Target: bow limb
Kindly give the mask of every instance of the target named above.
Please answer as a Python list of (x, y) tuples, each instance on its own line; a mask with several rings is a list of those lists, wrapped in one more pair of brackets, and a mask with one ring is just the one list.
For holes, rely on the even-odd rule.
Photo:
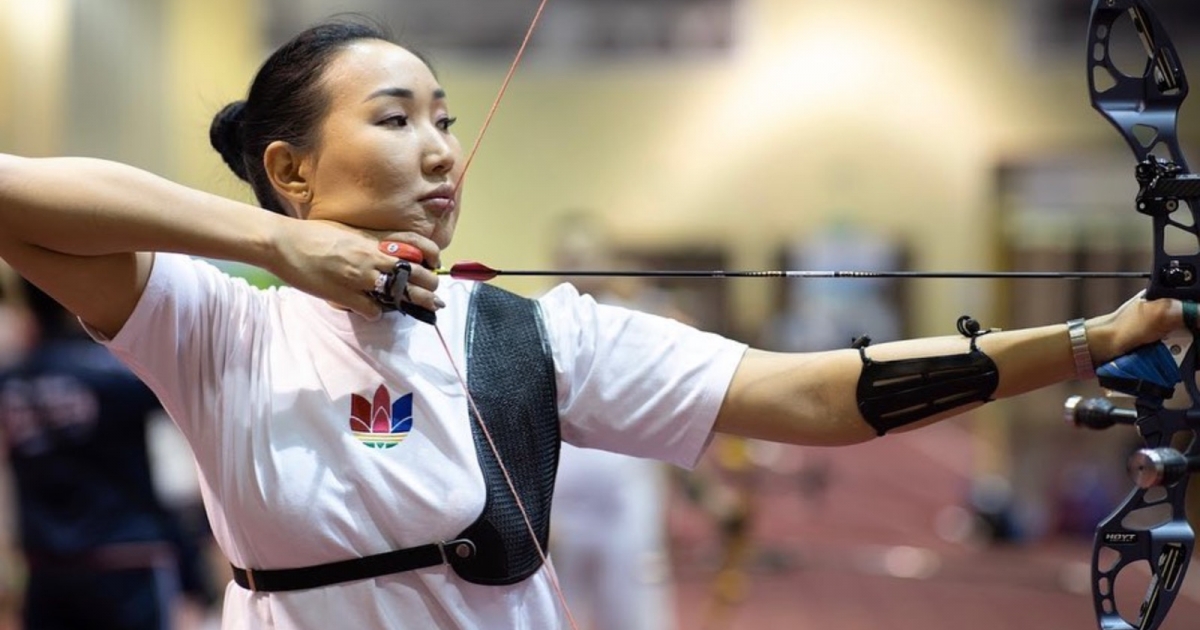
[[(1114, 512), (1097, 527), (1092, 560), (1092, 587), (1095, 610), (1101, 630), (1155, 630), (1163, 624), (1182, 584), (1194, 547), (1195, 536), (1186, 518), (1185, 501), (1189, 475), (1188, 460), (1200, 454), (1194, 431), (1200, 427), (1200, 392), (1196, 384), (1198, 346), (1195, 332), (1181, 331), (1166, 341), (1145, 346), (1096, 370), (1102, 387), (1135, 397), (1136, 415), (1124, 415), (1125, 423), (1135, 425), (1147, 449), (1135, 457), (1139, 485)], [(1120, 132), (1138, 160), (1136, 175), (1140, 188), (1135, 209), (1153, 218), (1154, 258), (1146, 298), (1172, 298), (1190, 302), (1200, 301), (1200, 231), (1195, 214), (1200, 202), (1200, 179), (1191, 173), (1178, 142), (1177, 123), (1179, 109), (1189, 88), (1175, 49), (1148, 0), (1094, 0), (1089, 24), (1088, 81), (1093, 106)], [(1121, 20), (1130, 20), (1146, 51), (1146, 62), (1141, 74), (1133, 77), (1122, 72), (1113, 61), (1111, 48), (1114, 29)], [(1120, 575), (1132, 565), (1144, 562), (1152, 574), (1145, 596), (1138, 610), (1119, 610), (1115, 589)], [(1175, 464), (1171, 475), (1145, 473), (1167, 460), (1185, 462), (1182, 470)], [(1182, 382), (1187, 406), (1166, 404)], [(1188, 253), (1178, 254), (1180, 241), (1186, 241)]]
[[(1191, 332), (1186, 332), (1170, 340), (1183, 358), (1178, 365), (1162, 345), (1148, 346), (1134, 355), (1128, 355), (1098, 370), (1101, 384), (1119, 391), (1140, 390), (1132, 417), (1114, 418), (1119, 414), (1128, 412), (1108, 406), (1108, 425), (1122, 421), (1136, 427), (1146, 446), (1130, 461), (1130, 468), (1138, 484), (1121, 505), (1097, 527), (1092, 560), (1092, 587), (1095, 610), (1101, 630), (1155, 630), (1163, 624), (1183, 582), (1194, 547), (1194, 533), (1186, 518), (1185, 505), (1189, 473), (1194, 469), (1189, 458), (1196, 455), (1196, 440), (1193, 433), (1200, 418), (1191, 408), (1168, 408), (1147, 381), (1131, 379), (1129, 373), (1131, 358), (1140, 364), (1154, 362), (1148, 357), (1153, 351), (1160, 366), (1169, 372), (1171, 367), (1178, 367), (1178, 375), (1195, 373), (1197, 347)], [(1119, 578), (1130, 566), (1142, 563), (1152, 574), (1143, 601), (1136, 611), (1119, 609), (1116, 587)], [(1200, 400), (1200, 392), (1193, 377), (1182, 380), (1189, 400)]]

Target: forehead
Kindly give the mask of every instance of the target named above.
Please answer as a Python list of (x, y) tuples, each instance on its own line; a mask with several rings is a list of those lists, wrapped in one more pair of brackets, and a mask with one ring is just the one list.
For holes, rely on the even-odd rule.
[(396, 87), (410, 89), (419, 97), (427, 97), (440, 87), (430, 68), (418, 57), (406, 49), (395, 44), (380, 40), (360, 40), (350, 44), (336, 55), (326, 70), (323, 81), (334, 103), (351, 101), (361, 103), (376, 90)]

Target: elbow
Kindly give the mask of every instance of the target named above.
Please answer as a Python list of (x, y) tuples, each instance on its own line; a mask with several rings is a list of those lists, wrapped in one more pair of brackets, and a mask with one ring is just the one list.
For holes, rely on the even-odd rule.
[(22, 233), (27, 231), (28, 216), (27, 207), (22, 201), (22, 190), (28, 188), (29, 168), (33, 160), (12, 155), (0, 154), (0, 258), (7, 260), (15, 248), (27, 242), (27, 236)]
[[(17, 192), (21, 182), (26, 179), (23, 172), (30, 160), (26, 158), (0, 153), (0, 224), (9, 226), (13, 217), (17, 212)], [(5, 231), (11, 234), (11, 229)]]
[(6, 241), (15, 237), (16, 231), (13, 219), (17, 213), (15, 198), (15, 190), (16, 182), (19, 181), (20, 158), (5, 154), (0, 154), (0, 240)]
[(30, 161), (29, 159), (9, 154), (0, 153), (0, 185), (7, 187), (17, 178), (22, 167)]

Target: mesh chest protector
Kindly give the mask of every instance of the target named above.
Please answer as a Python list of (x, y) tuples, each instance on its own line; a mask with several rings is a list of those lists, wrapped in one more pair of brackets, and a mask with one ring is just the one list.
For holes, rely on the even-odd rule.
[[(480, 282), (472, 297), (467, 322), (466, 354), (468, 387), (517, 490), (543, 551), (548, 544), (551, 503), (559, 457), (561, 436), (558, 416), (555, 370), (540, 311), (535, 301)], [(540, 568), (541, 560), (524, 520), (491, 449), (475, 417), (470, 420), (477, 453), (486, 484), (486, 503), (480, 518), (458, 536), (473, 542), (477, 552), (465, 558), (448, 553), (448, 560), (460, 578), (479, 584), (512, 584), (526, 579)]]

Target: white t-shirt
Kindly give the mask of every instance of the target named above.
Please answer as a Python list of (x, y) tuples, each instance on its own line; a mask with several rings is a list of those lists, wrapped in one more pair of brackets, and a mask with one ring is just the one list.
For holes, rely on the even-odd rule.
[[(254, 569), (290, 568), (331, 562), (454, 538), (480, 515), (485, 485), (476, 457), (464, 391), (433, 327), (394, 312), (373, 323), (293, 289), (258, 290), (204, 262), (178, 255), (158, 254), (146, 290), (121, 333), (107, 343), (156, 393), (195, 451), (204, 499), (217, 542), (233, 564)], [(562, 435), (567, 442), (692, 466), (709, 440), (712, 424), (745, 346), (659, 317), (601, 305), (564, 284), (540, 299), (555, 364)], [(545, 569), (510, 587), (469, 584), (444, 565), (372, 579), (295, 592), (253, 593), (231, 583), (226, 590), (223, 626), (230, 629), (291, 628), (548, 629), (562, 626), (562, 614)], [(438, 312), (438, 324), (460, 369), (465, 365), (462, 340), (472, 283), (444, 279), (437, 292), (447, 306)]]

